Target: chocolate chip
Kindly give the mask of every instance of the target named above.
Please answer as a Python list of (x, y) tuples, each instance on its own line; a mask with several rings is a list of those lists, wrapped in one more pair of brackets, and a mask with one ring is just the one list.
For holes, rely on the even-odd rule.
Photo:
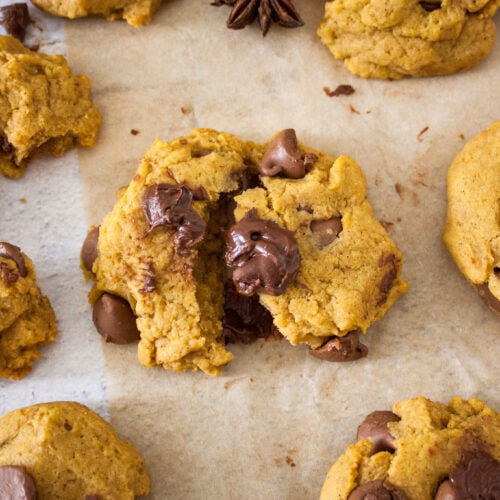
[(206, 228), (205, 222), (192, 206), (193, 194), (188, 188), (182, 185), (160, 184), (154, 184), (146, 189), (143, 196), (143, 207), (146, 218), (149, 224), (149, 231), (159, 226), (165, 226), (176, 231), (174, 239), (177, 253), (182, 256), (186, 256), (190, 254), (191, 250), (197, 243), (203, 239)]
[(92, 272), (93, 265), (98, 256), (98, 242), (100, 227), (96, 227), (89, 231), (86, 237), (82, 246), (81, 253), (81, 260), (86, 270)]
[(432, 1), (420, 1), (419, 3), (424, 10), (428, 12), (432, 12), (433, 11), (441, 8), (441, 1), (437, 0), (438, 1), (434, 1), (430, 0)]
[(20, 40), (21, 42), (24, 41), (27, 26), (33, 21), (30, 19), (28, 8), (26, 3), (14, 3), (0, 8), (0, 15), (1, 21), (7, 33)]
[(235, 268), (233, 272), (233, 279), (238, 293), (249, 296), (259, 292), (271, 295), (281, 295), (295, 279), (300, 266), (300, 253), (293, 233), (279, 226), (275, 221), (259, 219), (254, 208), (237, 223), (224, 233), (224, 238), (228, 248), (225, 257), (227, 265)]
[(487, 283), (482, 283), (484, 284), (477, 285), (476, 288), (479, 294), (483, 300), (487, 305), (489, 307), (496, 312), (500, 314), (500, 300), (495, 297), (491, 291)]
[(193, 150), (192, 150), (191, 154), (193, 158), (198, 158), (206, 156), (212, 153), (213, 151), (214, 150), (207, 149), (201, 148), (203, 149)]
[(458, 490), (452, 485), (451, 481), (445, 480), (439, 487), (433, 500), (461, 500)]
[(377, 480), (375, 481), (369, 481), (358, 487), (353, 490), (348, 497), (348, 500), (407, 500), (407, 496), (400, 490), (386, 481), (381, 481)]
[(14, 245), (10, 244), (6, 242), (0, 242), (0, 257), (1, 257), (15, 261), (19, 274), (23, 277), (27, 277), (27, 270), (23, 255), (20, 248)]
[(377, 306), (381, 306), (386, 302), (388, 294), (392, 288), (394, 281), (397, 277), (398, 273), (397, 264), (396, 258), (394, 254), (385, 254), (380, 257), (378, 264), (380, 268), (387, 267), (385, 274), (383, 276), (379, 285), (380, 295), (379, 299), (377, 302)]
[(342, 217), (332, 217), (334, 218), (323, 220), (313, 220), (310, 224), (310, 228), (313, 234), (318, 238), (320, 246), (324, 247), (335, 241), (343, 229), (342, 221)]
[(464, 452), (460, 462), (450, 473), (450, 480), (452, 484), (458, 491), (460, 499), (482, 500), (483, 499), (500, 499), (500, 462), (484, 451), (480, 450)]
[(389, 430), (387, 424), (390, 422), (398, 422), (400, 419), (397, 415), (390, 411), (375, 411), (367, 415), (358, 428), (357, 435), (357, 440), (366, 439), (370, 439), (373, 444), (372, 454), (384, 451), (394, 452), (394, 439)]
[(137, 328), (136, 322), (136, 318), (128, 302), (120, 297), (109, 293), (103, 293), (97, 300), (94, 305), (93, 312), (93, 321), (97, 330), (104, 338), (108, 342), (119, 344), (125, 344), (134, 342), (140, 340), (140, 334)]
[(36, 500), (37, 496), (36, 486), (32, 478), (23, 467), (13, 466), (7, 465), (9, 466), (0, 466), (0, 498), (8, 500)]
[(356, 360), (366, 356), (368, 352), (368, 348), (359, 341), (359, 336), (358, 332), (350, 332), (342, 337), (333, 337), (326, 342), (321, 347), (308, 351), (311, 355), (319, 359), (332, 362), (344, 362)]
[(273, 176), (280, 175), (284, 177), (295, 179), (304, 177), (306, 173), (306, 166), (312, 164), (317, 160), (317, 156), (310, 153), (302, 155), (298, 147), (295, 129), (286, 129), (276, 135), (269, 145), (262, 159), (259, 164), (259, 171), (262, 176)]

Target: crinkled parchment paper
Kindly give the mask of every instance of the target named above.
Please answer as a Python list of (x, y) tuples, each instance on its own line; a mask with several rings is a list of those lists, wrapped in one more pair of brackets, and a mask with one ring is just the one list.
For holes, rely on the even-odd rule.
[[(469, 71), (451, 76), (397, 81), (362, 80), (350, 74), (340, 61), (334, 61), (315, 33), (323, 14), (323, 1), (294, 0), (307, 25), (294, 31), (273, 26), (264, 40), (256, 24), (239, 32), (225, 29), (228, 7), (210, 7), (210, 0), (166, 0), (149, 25), (136, 30), (120, 20), (112, 23), (98, 18), (57, 22), (53, 33), (64, 33), (57, 48), (66, 53), (73, 70), (91, 77), (94, 100), (104, 118), (96, 148), (36, 162), (21, 181), (0, 180), (1, 238), (20, 245), (35, 260), (42, 287), (52, 300), (59, 318), (60, 335), (23, 382), (0, 382), (0, 408), (2, 412), (25, 404), (52, 399), (77, 399), (110, 418), (121, 435), (133, 441), (143, 453), (152, 478), (152, 499), (316, 499), (329, 466), (354, 438), (357, 426), (367, 412), (390, 408), (393, 402), (420, 394), (446, 403), (454, 395), (479, 397), (500, 411), (499, 322), (457, 271), (442, 242), (447, 167), (467, 141), (500, 117), (500, 42), (488, 59)], [(216, 380), (201, 373), (175, 373), (142, 367), (136, 360), (136, 347), (105, 345), (95, 331), (85, 293), (89, 290), (78, 269), (79, 250), (89, 224), (98, 224), (114, 203), (116, 189), (129, 182), (143, 154), (157, 136), (168, 141), (196, 127), (216, 128), (253, 141), (266, 141), (279, 129), (294, 127), (302, 143), (333, 155), (346, 154), (354, 157), (366, 173), (372, 206), (405, 256), (404, 275), (412, 288), (382, 320), (372, 326), (363, 341), (369, 346), (369, 357), (355, 363), (335, 364), (317, 361), (302, 347), (292, 347), (285, 341), (261, 341), (249, 346), (229, 346), (236, 357)], [(352, 84), (355, 94), (328, 98), (323, 87), (333, 89), (340, 84)]]

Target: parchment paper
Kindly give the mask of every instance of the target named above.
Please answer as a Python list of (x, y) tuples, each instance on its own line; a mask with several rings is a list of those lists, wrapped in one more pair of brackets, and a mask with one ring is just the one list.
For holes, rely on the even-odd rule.
[[(394, 402), (420, 394), (446, 403), (454, 395), (479, 397), (499, 411), (499, 323), (460, 274), (442, 244), (447, 166), (467, 141), (500, 117), (500, 42), (488, 59), (470, 71), (446, 77), (393, 81), (364, 80), (351, 75), (321, 44), (315, 32), (323, 14), (323, 1), (294, 0), (307, 25), (294, 31), (273, 26), (264, 40), (256, 24), (239, 32), (225, 29), (228, 7), (211, 8), (209, 0), (166, 0), (150, 25), (137, 29), (119, 21), (110, 23), (98, 18), (60, 22), (64, 28), (63, 46), (74, 72), (87, 74), (92, 81), (94, 101), (104, 115), (96, 148), (33, 164), (20, 182), (0, 179), (1, 237), (21, 245), (34, 260), (41, 280), (60, 317), (60, 338), (44, 351), (45, 358), (23, 382), (0, 382), (0, 410), (5, 410), (37, 401), (70, 398), (82, 401), (109, 418), (121, 435), (133, 441), (143, 454), (152, 479), (152, 499), (316, 499), (328, 468), (354, 439), (357, 426), (366, 414), (376, 409), (389, 409)], [(404, 275), (412, 288), (382, 320), (372, 326), (364, 340), (370, 349), (367, 359), (347, 364), (323, 363), (309, 356), (305, 347), (292, 347), (285, 341), (262, 341), (249, 346), (229, 346), (236, 357), (216, 380), (201, 373), (175, 373), (142, 367), (136, 360), (136, 347), (105, 345), (95, 331), (86, 299), (87, 286), (78, 270), (78, 254), (88, 225), (98, 223), (114, 204), (116, 188), (128, 183), (146, 150), (157, 136), (168, 141), (196, 127), (216, 128), (253, 141), (266, 141), (279, 129), (294, 127), (301, 142), (333, 155), (346, 154), (354, 157), (366, 173), (372, 206), (405, 256)], [(328, 97), (322, 87), (334, 88), (340, 84), (351, 84), (356, 92), (352, 96)], [(24, 195), (28, 201), (24, 205), (16, 201)]]

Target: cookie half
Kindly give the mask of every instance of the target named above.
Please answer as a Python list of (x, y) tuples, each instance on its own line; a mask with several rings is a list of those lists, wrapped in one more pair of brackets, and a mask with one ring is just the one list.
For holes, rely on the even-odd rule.
[(90, 83), (85, 75), (74, 76), (64, 57), (60, 55), (48, 55), (29, 50), (18, 40), (10, 36), (0, 36), (0, 173), (11, 178), (18, 178), (22, 176), (30, 160), (38, 156), (45, 155), (60, 156), (75, 145), (90, 147), (94, 145), (101, 120), (100, 114), (90, 99)]
[(462, 151), (456, 156), (449, 168), (447, 179), (447, 212), (444, 230), (444, 242), (460, 271), (477, 290), (488, 306), (500, 315), (500, 121), (497, 121), (466, 144)]

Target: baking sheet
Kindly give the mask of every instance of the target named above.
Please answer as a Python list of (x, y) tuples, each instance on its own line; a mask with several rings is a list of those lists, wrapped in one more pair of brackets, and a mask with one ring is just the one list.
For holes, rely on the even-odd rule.
[[(34, 260), (42, 289), (50, 297), (59, 320), (60, 333), (56, 342), (44, 350), (44, 358), (23, 382), (0, 381), (0, 412), (36, 402), (65, 399), (80, 400), (110, 420), (123, 437), (131, 439), (144, 455), (152, 480), (151, 499), (315, 499), (330, 465), (353, 439), (359, 422), (370, 410), (390, 408), (393, 402), (420, 394), (446, 403), (453, 395), (476, 396), (500, 410), (498, 346), (499, 322), (460, 275), (442, 244), (447, 167), (466, 141), (500, 118), (500, 42), (488, 59), (470, 71), (445, 77), (396, 81), (363, 80), (352, 75), (321, 45), (315, 31), (323, 15), (323, 1), (294, 0), (306, 23), (301, 29), (287, 30), (274, 25), (264, 40), (256, 24), (238, 32), (224, 28), (228, 7), (212, 7), (209, 0), (166, 0), (149, 25), (136, 29), (121, 21), (111, 23), (98, 18), (71, 21), (55, 20), (36, 12), (44, 25), (44, 51), (65, 53), (75, 73), (85, 73), (92, 80), (93, 98), (104, 118), (95, 149), (74, 151), (61, 158), (36, 161), (21, 181), (0, 180), (1, 239), (20, 245)], [(94, 330), (86, 297), (88, 288), (78, 268), (79, 250), (89, 224), (98, 224), (114, 203), (116, 189), (129, 182), (142, 156), (157, 136), (168, 141), (198, 126), (234, 133), (247, 140), (266, 141), (279, 129), (294, 127), (302, 143), (333, 155), (346, 154), (355, 158), (367, 176), (369, 197), (378, 218), (383, 221), (406, 258), (403, 273), (412, 288), (363, 338), (370, 350), (367, 359), (345, 365), (321, 362), (309, 356), (305, 347), (291, 347), (286, 341), (261, 341), (249, 346), (228, 346), (236, 357), (216, 380), (201, 373), (175, 373), (141, 367), (136, 360), (136, 347), (104, 344)], [(329, 98), (322, 88), (341, 84), (352, 84), (355, 94)]]

